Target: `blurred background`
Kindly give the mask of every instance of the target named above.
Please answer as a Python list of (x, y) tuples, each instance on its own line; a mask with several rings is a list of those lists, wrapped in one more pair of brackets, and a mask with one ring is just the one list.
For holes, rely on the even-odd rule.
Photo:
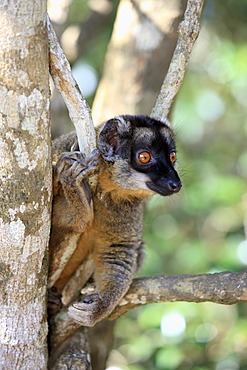
[[(172, 111), (171, 118), (177, 136), (179, 169), (183, 182), (183, 189), (179, 194), (167, 199), (157, 196), (148, 202), (145, 223), (146, 260), (139, 276), (146, 276), (162, 274), (190, 274), (245, 270), (247, 265), (246, 214), (247, 144), (247, 1), (222, 0), (218, 1), (206, 0), (202, 18), (202, 28), (191, 57), (187, 74)], [(176, 25), (183, 13), (187, 1), (144, 1), (142, 24), (133, 25), (129, 6), (135, 7), (132, 1), (122, 1), (121, 16), (119, 11), (113, 33), (113, 28), (119, 1), (101, 0), (49, 0), (48, 12), (67, 56), (71, 63), (74, 75), (93, 110), (93, 115), (98, 122), (119, 113), (149, 113), (164, 77), (166, 70), (164, 63), (169, 63), (176, 40)], [(108, 362), (107, 370), (212, 370), (247, 370), (247, 304), (228, 306), (205, 303), (164, 303), (144, 306), (119, 319), (115, 329), (115, 343)], [(52, 91), (52, 106), (53, 136), (73, 130), (62, 99), (56, 91)], [(163, 31), (166, 35), (164, 40), (170, 44), (161, 52), (155, 47)], [(162, 18), (157, 20), (158, 27), (150, 27), (150, 19), (162, 13), (153, 8), (157, 5), (163, 8)], [(126, 31), (135, 29), (135, 34), (129, 35)], [(148, 70), (153, 61), (155, 70)], [(144, 22), (149, 26), (149, 31), (145, 31)], [(123, 68), (123, 74), (116, 69)]]

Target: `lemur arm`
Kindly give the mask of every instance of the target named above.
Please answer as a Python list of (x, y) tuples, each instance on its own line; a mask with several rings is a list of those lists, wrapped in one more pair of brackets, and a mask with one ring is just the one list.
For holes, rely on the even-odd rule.
[(85, 160), (80, 152), (76, 151), (69, 152), (71, 144), (76, 141), (74, 135), (67, 135), (55, 141), (53, 149), (53, 183), (54, 195), (53, 202), (52, 223), (49, 256), (50, 254), (49, 277), (49, 287), (53, 286), (60, 276), (64, 268), (77, 246), (78, 240), (87, 227), (91, 225), (93, 220), (93, 206), (91, 193), (86, 181), (86, 176), (93, 171), (94, 171), (98, 164), (98, 152), (94, 150)]

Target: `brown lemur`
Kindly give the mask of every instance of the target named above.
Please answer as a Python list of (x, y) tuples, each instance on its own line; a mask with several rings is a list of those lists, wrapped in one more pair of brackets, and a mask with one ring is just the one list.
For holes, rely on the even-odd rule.
[[(76, 140), (76, 134), (72, 133), (55, 140), (53, 144), (54, 178), (54, 194), (50, 251), (50, 286), (55, 286), (60, 293), (76, 269), (86, 257), (89, 252), (93, 253), (96, 293), (86, 296), (83, 300), (73, 304), (69, 309), (70, 316), (75, 320), (85, 326), (92, 326), (96, 323), (110, 314), (127, 291), (138, 268), (142, 259), (142, 236), (144, 205), (146, 199), (155, 194), (168, 196), (178, 192), (182, 185), (176, 170), (176, 149), (173, 131), (167, 123), (142, 115), (135, 116), (123, 115), (109, 120), (97, 128), (97, 144), (98, 152), (94, 151), (85, 160), (79, 151), (70, 151)], [(87, 178), (96, 168), (98, 169), (98, 177), (96, 189), (92, 192), (87, 183)], [(78, 244), (74, 253), (68, 254), (68, 244), (72, 240)], [(59, 262), (63, 260), (67, 262), (63, 270), (59, 269)]]

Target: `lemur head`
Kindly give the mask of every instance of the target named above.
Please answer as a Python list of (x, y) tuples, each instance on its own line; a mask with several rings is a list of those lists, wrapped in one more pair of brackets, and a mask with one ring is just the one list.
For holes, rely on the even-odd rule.
[(117, 191), (121, 189), (122, 192), (131, 193), (132, 196), (147, 197), (156, 193), (165, 196), (178, 192), (181, 188), (181, 182), (175, 168), (176, 164), (176, 150), (174, 138), (174, 134), (168, 124), (149, 117), (140, 115), (136, 116), (126, 115), (122, 115), (109, 120), (100, 126), (98, 130), (98, 147), (102, 157), (106, 165), (102, 173), (105, 183), (105, 187), (109, 187), (109, 191)]

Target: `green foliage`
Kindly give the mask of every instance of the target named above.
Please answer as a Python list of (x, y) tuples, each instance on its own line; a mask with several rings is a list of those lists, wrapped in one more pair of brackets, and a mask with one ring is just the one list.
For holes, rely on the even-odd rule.
[(69, 21), (73, 23), (76, 23), (85, 21), (88, 17), (90, 15), (91, 11), (88, 5), (88, 0), (74, 0), (71, 2), (69, 16)]

